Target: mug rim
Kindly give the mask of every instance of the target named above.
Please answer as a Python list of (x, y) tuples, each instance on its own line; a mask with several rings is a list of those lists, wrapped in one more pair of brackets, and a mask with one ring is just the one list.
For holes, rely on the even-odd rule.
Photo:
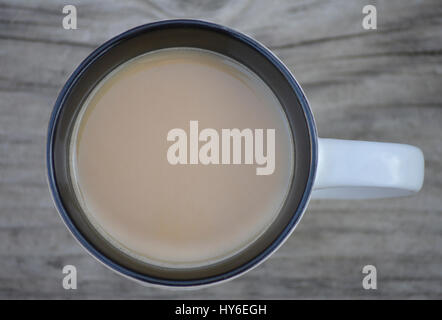
[[(304, 214), (311, 196), (317, 168), (318, 158), (318, 138), (314, 118), (308, 102), (302, 89), (291, 72), (279, 58), (268, 48), (256, 40), (240, 32), (225, 26), (201, 20), (191, 19), (174, 19), (159, 21), (141, 25), (128, 30), (110, 39), (90, 53), (76, 68), (64, 85), (59, 94), (50, 117), (48, 128), (46, 152), (47, 178), (52, 199), (58, 212), (67, 228), (84, 249), (96, 259), (112, 270), (128, 278), (147, 284), (171, 287), (200, 287), (222, 282), (238, 277), (256, 267), (270, 257), (288, 238), (294, 230)], [(257, 255), (239, 267), (221, 274), (199, 279), (185, 280), (164, 279), (140, 273), (129, 269), (113, 261), (97, 250), (82, 234), (74, 224), (62, 202), (56, 181), (53, 154), (53, 142), (59, 115), (64, 105), (65, 100), (71, 89), (82, 74), (84, 70), (104, 53), (119, 43), (140, 33), (155, 29), (171, 26), (189, 26), (210, 29), (224, 34), (250, 46), (261, 54), (276, 68), (281, 72), (295, 93), (304, 114), (309, 135), (310, 149), (310, 170), (305, 188), (300, 202), (284, 229), (270, 245)]]

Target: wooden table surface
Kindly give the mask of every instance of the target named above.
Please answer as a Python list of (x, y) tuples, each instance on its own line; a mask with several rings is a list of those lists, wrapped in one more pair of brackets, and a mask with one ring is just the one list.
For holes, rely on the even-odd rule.
[[(300, 298), (442, 298), (442, 2), (438, 0), (415, 0), (245, 1), (239, 0), (193, 1), (56, 1), (0, 0), (0, 298), (183, 298), (238, 298), (281, 299)], [(286, 63), (305, 90), (315, 116), (321, 137), (398, 142), (420, 146), (426, 157), (425, 186), (417, 196), (397, 199), (349, 201), (335, 200), (312, 201), (300, 225), (285, 245), (266, 262), (242, 277), (218, 286), (192, 291), (175, 291), (145, 287), (118, 276), (91, 258), (77, 243), (62, 223), (50, 199), (45, 176), (45, 144), (48, 119), (59, 90), (77, 65), (95, 48), (106, 40), (132, 27), (149, 22), (172, 18), (199, 18), (227, 25), (250, 35), (269, 47)], [(378, 13), (378, 30), (362, 29), (362, 6), (375, 3)], [(62, 8), (66, 3), (77, 5), (78, 30), (62, 29)], [(362, 266), (375, 264), (378, 274), (378, 289), (369, 291), (362, 289)], [(68, 264), (76, 265), (78, 272), (78, 290), (62, 289), (62, 267)]]

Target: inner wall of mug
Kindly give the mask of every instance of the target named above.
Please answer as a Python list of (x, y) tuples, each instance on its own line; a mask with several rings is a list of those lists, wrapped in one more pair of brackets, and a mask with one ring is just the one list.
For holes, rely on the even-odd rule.
[[(306, 118), (296, 92), (284, 74), (263, 53), (260, 49), (244, 41), (239, 34), (232, 34), (228, 31), (202, 25), (176, 23), (165, 26), (141, 28), (126, 35), (117, 41), (115, 39), (104, 45), (91, 55), (92, 63), (85, 65), (66, 93), (60, 107), (53, 143), (53, 158), (55, 178), (61, 201), (67, 215), (64, 219), (69, 219), (85, 240), (102, 255), (113, 262), (112, 267), (123, 273), (128, 270), (136, 274), (139, 279), (151, 282), (166, 280), (175, 280), (177, 285), (198, 281), (210, 282), (229, 277), (256, 264), (278, 246), (296, 223), (301, 213), (299, 205), (304, 195), (312, 165), (311, 160), (311, 139)], [(205, 266), (189, 268), (169, 268), (143, 262), (119, 250), (103, 237), (89, 221), (77, 200), (71, 179), (70, 168), (70, 144), (77, 117), (83, 104), (96, 85), (113, 70), (126, 61), (148, 52), (175, 47), (189, 47), (212, 51), (236, 60), (246, 66), (263, 79), (266, 84), (272, 89), (283, 107), (292, 131), (294, 155), (293, 178), (286, 200), (279, 215), (261, 236), (242, 251), (221, 261)]]

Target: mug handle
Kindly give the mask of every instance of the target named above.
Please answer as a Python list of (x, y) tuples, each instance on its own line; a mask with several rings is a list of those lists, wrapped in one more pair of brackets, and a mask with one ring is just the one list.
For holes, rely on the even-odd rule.
[(318, 166), (315, 181), (313, 188), (312, 198), (345, 199), (363, 199), (396, 197), (412, 195), (421, 189), (424, 178), (424, 157), (422, 151), (418, 148), (410, 145), (402, 144), (318, 138)]

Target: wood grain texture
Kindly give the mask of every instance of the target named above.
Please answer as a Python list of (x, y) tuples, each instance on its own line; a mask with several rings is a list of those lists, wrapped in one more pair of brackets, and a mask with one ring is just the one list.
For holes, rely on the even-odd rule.
[[(242, 298), (364, 298), (442, 298), (442, 2), (438, 0), (413, 0), (247, 1), (228, 0), (156, 1), (67, 1), (78, 8), (78, 30), (64, 30), (61, 25), (63, 1), (0, 0), (0, 298), (143, 298), (147, 299), (168, 298)], [(58, 92), (76, 66), (98, 45), (115, 35), (139, 24), (169, 18), (199, 18), (227, 25), (246, 33), (270, 47), (291, 69), (305, 90), (315, 116), (321, 137), (385, 141), (414, 144), (422, 148), (426, 157), (426, 171), (424, 189), (417, 195), (409, 198), (368, 201), (312, 201), (300, 225), (283, 247), (262, 265), (243, 276), (228, 283), (205, 289), (192, 291), (175, 291), (144, 287), (116, 275), (91, 258), (68, 233), (51, 202), (46, 183), (44, 157), (47, 122)], [(364, 31), (361, 26), (363, 4), (376, 4), (378, 11), (378, 31)], [(77, 291), (66, 291), (61, 287), (62, 267), (67, 264), (77, 265), (79, 281)], [(373, 263), (378, 269), (378, 291), (362, 290), (362, 266)]]

